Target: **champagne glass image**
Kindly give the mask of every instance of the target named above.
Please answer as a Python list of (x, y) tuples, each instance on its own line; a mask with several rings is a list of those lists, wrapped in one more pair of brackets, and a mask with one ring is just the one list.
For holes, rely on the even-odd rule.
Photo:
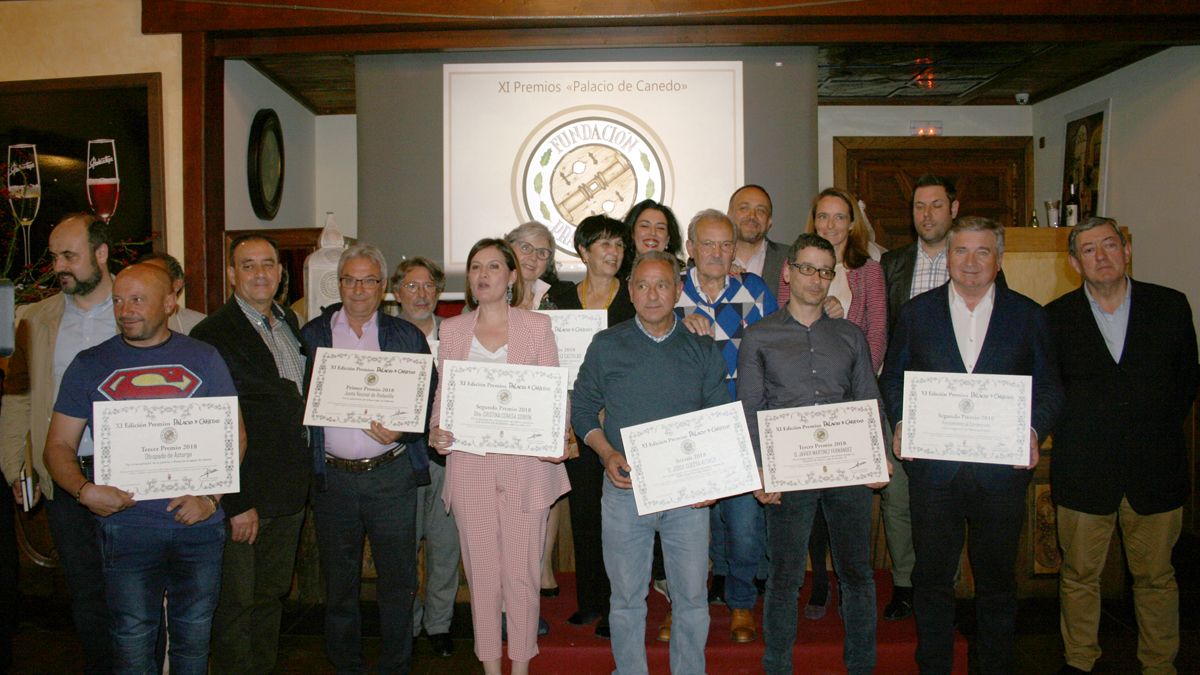
[(111, 219), (119, 202), (120, 184), (114, 139), (94, 139), (88, 141), (87, 168), (86, 186), (89, 203), (96, 216), (107, 224)]
[(31, 264), (29, 232), (32, 223), (36, 217), (40, 206), (41, 188), (36, 145), (30, 144), (16, 144), (8, 146), (6, 184), (9, 196), (9, 204), (15, 219), (20, 226), (23, 237), (26, 267)]

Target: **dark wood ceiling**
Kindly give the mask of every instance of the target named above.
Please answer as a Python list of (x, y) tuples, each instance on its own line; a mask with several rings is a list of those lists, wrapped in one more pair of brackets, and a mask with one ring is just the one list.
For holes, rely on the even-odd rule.
[[(1101, 76), (1162, 50), (1163, 46), (1114, 42), (1090, 43), (1017, 43), (942, 44), (926, 46), (856, 44), (819, 46), (818, 103), (825, 105), (1016, 105), (1015, 94), (1028, 93), (1031, 104)], [(252, 57), (246, 60), (317, 115), (355, 113), (355, 83), (353, 54), (287, 54)]]

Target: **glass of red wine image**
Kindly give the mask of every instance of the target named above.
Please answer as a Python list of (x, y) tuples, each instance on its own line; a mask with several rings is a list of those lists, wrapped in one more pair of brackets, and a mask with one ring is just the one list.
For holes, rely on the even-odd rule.
[(7, 160), (6, 185), (9, 197), (8, 201), (15, 220), (20, 226), (24, 242), (25, 266), (31, 265), (29, 235), (30, 228), (39, 210), (41, 194), (40, 176), (36, 146), (32, 144), (17, 144), (8, 146)]
[(96, 217), (107, 223), (111, 220), (119, 201), (120, 183), (114, 139), (94, 139), (88, 141), (87, 168), (86, 186), (89, 203)]

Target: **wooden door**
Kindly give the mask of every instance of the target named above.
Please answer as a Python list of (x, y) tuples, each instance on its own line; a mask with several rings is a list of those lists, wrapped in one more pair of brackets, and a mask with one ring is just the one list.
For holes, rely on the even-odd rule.
[(914, 241), (911, 211), (912, 184), (924, 173), (933, 173), (954, 179), (960, 204), (959, 214), (985, 216), (996, 220), (1006, 227), (1026, 226), (1032, 212), (1033, 178), (1032, 137), (834, 137), (834, 184), (856, 194), (866, 205), (868, 218), (874, 227), (878, 244), (889, 250)]

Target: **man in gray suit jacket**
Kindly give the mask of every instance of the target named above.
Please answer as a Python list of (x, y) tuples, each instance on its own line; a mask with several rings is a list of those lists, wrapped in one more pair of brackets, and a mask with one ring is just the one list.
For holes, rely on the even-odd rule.
[(748, 184), (736, 190), (730, 197), (727, 214), (731, 220), (738, 225), (739, 237), (736, 247), (733, 268), (734, 273), (750, 272), (763, 278), (772, 294), (778, 294), (782, 269), (788, 255), (789, 245), (768, 240), (766, 236), (773, 224), (772, 219), (773, 206), (768, 193), (760, 185)]

